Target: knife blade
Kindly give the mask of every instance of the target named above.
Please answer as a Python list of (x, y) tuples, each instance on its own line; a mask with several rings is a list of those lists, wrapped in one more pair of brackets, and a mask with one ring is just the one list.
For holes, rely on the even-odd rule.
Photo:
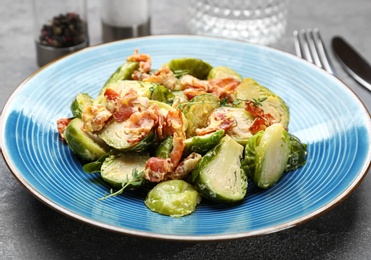
[(344, 69), (347, 73), (359, 83), (371, 91), (371, 67), (369, 63), (347, 42), (342, 38), (336, 35), (332, 40), (332, 47), (336, 55)]

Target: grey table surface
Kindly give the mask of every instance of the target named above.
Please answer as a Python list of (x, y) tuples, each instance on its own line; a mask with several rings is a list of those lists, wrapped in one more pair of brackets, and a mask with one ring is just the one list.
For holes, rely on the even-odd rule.
[[(371, 259), (371, 176), (367, 176), (358, 188), (342, 203), (328, 212), (299, 226), (273, 234), (252, 238), (214, 242), (181, 242), (157, 240), (127, 236), (99, 229), (64, 216), (41, 203), (30, 194), (12, 175), (2, 157), (0, 163), (0, 259), (148, 259)], [(287, 32), (283, 39), (275, 47), (288, 52), (294, 53), (292, 34), (293, 29), (319, 27), (328, 49), (332, 36), (342, 35), (371, 62), (371, 0), (365, 0), (290, 0)], [(24, 79), (37, 70), (35, 51), (33, 39), (31, 1), (27, 0), (1, 0), (0, 5), (0, 107), (2, 108), (11, 94)], [(152, 34), (189, 34), (185, 22), (185, 2), (172, 0), (154, 0), (152, 4)], [(99, 44), (101, 40), (98, 0), (88, 0), (89, 18), (89, 30), (91, 45)], [(370, 112), (371, 104), (371, 93), (359, 85), (344, 72), (337, 61), (333, 60), (338, 77), (356, 93)]]

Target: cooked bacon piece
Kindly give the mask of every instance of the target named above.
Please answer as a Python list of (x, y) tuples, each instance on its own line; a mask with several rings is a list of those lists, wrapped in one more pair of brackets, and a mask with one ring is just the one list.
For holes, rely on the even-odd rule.
[(99, 105), (92, 105), (94, 106), (89, 106), (84, 109), (82, 115), (82, 120), (84, 124), (83, 129), (84, 131), (93, 132), (101, 130), (104, 126), (107, 121), (111, 118), (112, 114), (105, 106)]
[(134, 113), (141, 110), (142, 107), (148, 107), (148, 98), (139, 97), (138, 93), (134, 89), (130, 88), (124, 93), (120, 93), (110, 88), (107, 88), (104, 93), (104, 94), (108, 101), (107, 107), (111, 112), (116, 121), (120, 122), (124, 121), (130, 117)]
[(235, 89), (239, 86), (241, 82), (236, 79), (231, 77), (226, 77), (228, 78), (214, 79), (210, 79), (209, 81), (210, 85), (209, 92), (213, 94), (221, 100), (221, 99), (228, 98), (229, 101), (233, 101), (232, 95)]
[(159, 109), (157, 104), (152, 104), (147, 110), (140, 112), (136, 112), (132, 114), (128, 120), (126, 125), (125, 126), (125, 130), (130, 133), (132, 133), (135, 137), (127, 140), (128, 143), (134, 143), (138, 142), (148, 135), (153, 128), (157, 126), (158, 122), (158, 113)]
[(179, 164), (185, 147), (184, 140), (187, 138), (183, 129), (183, 123), (182, 114), (180, 110), (170, 110), (167, 114), (163, 125), (164, 127), (161, 131), (167, 134), (172, 133), (173, 137), (173, 149), (170, 154), (169, 158), (163, 159), (164, 158), (151, 157), (147, 162), (143, 176), (148, 180), (154, 182), (158, 182), (163, 180), (167, 174), (173, 172)]
[(169, 164), (169, 160), (171, 159), (165, 159), (156, 157), (152, 157), (147, 160), (145, 167), (145, 170), (143, 176), (143, 177), (151, 182), (159, 182), (163, 180), (165, 176), (168, 172)]
[(134, 54), (126, 58), (128, 59), (125, 60), (135, 62), (139, 62), (139, 69), (141, 72), (148, 73), (150, 72), (152, 63), (151, 58), (148, 54), (139, 54), (137, 48), (134, 52)]
[(249, 112), (255, 117), (256, 117), (253, 122), (249, 129), (249, 130), (252, 134), (256, 134), (258, 132), (262, 130), (265, 130), (266, 128), (274, 123), (274, 118), (272, 115), (268, 113), (264, 113), (264, 110), (257, 105), (252, 101), (246, 101), (245, 104), (245, 110)]
[(64, 132), (68, 125), (71, 121), (73, 119), (69, 118), (62, 118), (57, 120), (57, 129), (59, 133), (61, 140), (64, 140)]
[(194, 131), (198, 135), (203, 135), (211, 133), (221, 129), (227, 130), (237, 125), (237, 121), (235, 119), (229, 111), (228, 108), (227, 108), (215, 111), (210, 115), (209, 119), (209, 123), (207, 127), (205, 128), (199, 128)]
[(209, 89), (209, 82), (205, 80), (200, 80), (190, 75), (184, 75), (180, 80), (180, 84), (182, 88), (184, 93), (188, 99), (189, 100), (198, 95), (208, 93)]
[(171, 90), (179, 90), (181, 87), (179, 81), (175, 76), (173, 72), (170, 70), (168, 66), (164, 65), (160, 69), (150, 76), (147, 77), (143, 79), (142, 80), (146, 82), (151, 82), (160, 84), (167, 88)]
[(172, 172), (165, 175), (165, 179), (167, 180), (172, 179), (183, 179), (188, 176), (188, 175), (196, 166), (202, 157), (201, 155), (193, 152), (187, 157), (176, 167), (175, 171)]

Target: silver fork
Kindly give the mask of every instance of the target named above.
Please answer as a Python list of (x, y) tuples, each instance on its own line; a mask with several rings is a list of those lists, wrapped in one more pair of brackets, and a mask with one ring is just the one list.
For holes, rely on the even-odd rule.
[(324, 69), (330, 73), (334, 75), (334, 70), (330, 60), (318, 28), (308, 29), (296, 30), (293, 32), (295, 43), (296, 55)]

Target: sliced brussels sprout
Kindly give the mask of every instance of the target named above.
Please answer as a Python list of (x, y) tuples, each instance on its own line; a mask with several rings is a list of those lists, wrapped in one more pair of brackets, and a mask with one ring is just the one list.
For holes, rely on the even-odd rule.
[[(289, 123), (290, 118), (289, 109), (283, 99), (278, 96), (266, 87), (262, 86), (252, 79), (250, 78), (245, 78), (242, 82), (235, 90), (235, 98), (239, 100), (258, 100), (263, 98), (267, 98), (261, 102), (262, 106), (261, 107), (265, 114), (270, 114), (274, 119), (274, 123), (280, 123), (287, 127)], [(243, 103), (240, 104), (243, 106)]]
[(97, 135), (109, 146), (121, 151), (133, 151), (140, 152), (146, 150), (155, 140), (156, 135), (154, 129), (150, 130), (143, 138), (143, 134), (139, 128), (134, 131), (129, 131), (127, 126), (128, 124), (128, 120), (121, 122), (117, 122), (116, 120), (112, 120), (104, 126), (104, 128)]
[(92, 173), (97, 173), (101, 171), (101, 167), (106, 158), (112, 155), (118, 154), (117, 153), (113, 148), (112, 150), (105, 154), (101, 156), (101, 157), (94, 161), (84, 164), (83, 167), (84, 172), (89, 174)]
[(153, 89), (157, 86), (157, 84), (149, 82), (145, 82), (130, 80), (118, 80), (120, 81), (113, 82), (105, 85), (101, 90), (97, 97), (94, 101), (94, 104), (99, 105), (105, 105), (106, 103), (106, 98), (104, 95), (106, 88), (110, 88), (118, 92), (119, 93), (121, 93), (126, 94), (129, 89), (133, 89), (137, 92), (139, 96), (144, 97), (151, 98)]
[(207, 121), (209, 116), (216, 108), (220, 106), (220, 102), (218, 98), (211, 94), (203, 94), (192, 98), (188, 103), (180, 104), (180, 108), (187, 119), (188, 123), (188, 127), (186, 131), (187, 137), (191, 137), (195, 135), (195, 130), (198, 128), (202, 128), (207, 126)]
[(199, 79), (206, 79), (212, 67), (210, 64), (200, 59), (192, 58), (177, 58), (179, 59), (174, 59), (168, 62), (168, 66), (172, 72), (176, 74), (180, 71), (193, 76)]
[(220, 108), (215, 109), (214, 113), (222, 113), (228, 115), (228, 114), (232, 116), (237, 123), (235, 126), (230, 128), (226, 130), (226, 134), (230, 136), (236, 141), (242, 145), (245, 145), (247, 141), (252, 135), (249, 129), (254, 121), (254, 117), (243, 108), (224, 107), (220, 107)]
[(183, 152), (183, 157), (187, 156), (193, 152), (203, 155), (204, 154), (211, 149), (217, 144), (218, 144), (222, 137), (223, 137), (225, 133), (226, 132), (222, 129), (215, 132), (201, 136), (194, 136), (189, 138), (184, 141), (185, 147), (185, 148)]
[(194, 185), (202, 197), (206, 198), (213, 201), (230, 203), (242, 200), (246, 194), (248, 184), (246, 175), (241, 166), (241, 162), (240, 162), (243, 152), (243, 146), (234, 141), (230, 136), (225, 135), (217, 145), (204, 155), (192, 173), (192, 178), (194, 181)]
[(289, 133), (290, 139), (290, 152), (287, 165), (286, 166), (286, 171), (291, 171), (303, 166), (306, 164), (306, 160), (307, 150), (306, 152), (307, 145), (301, 142), (299, 138), (298, 138), (292, 134)]
[(153, 87), (152, 94), (150, 98), (150, 99), (155, 100), (169, 104), (172, 104), (175, 96), (169, 89), (161, 85), (157, 85)]
[(74, 117), (82, 118), (81, 117), (82, 113), (84, 109), (85, 108), (92, 105), (94, 101), (94, 100), (89, 94), (85, 93), (81, 93), (77, 94), (74, 100), (71, 105), (71, 110)]
[(170, 181), (165, 181), (158, 184), (149, 192), (145, 200), (145, 205), (151, 210), (158, 213), (174, 217), (181, 217), (190, 214), (195, 211), (197, 204), (201, 201), (201, 197), (199, 196), (197, 192), (192, 185), (182, 180), (168, 180)]
[(170, 157), (170, 154), (173, 149), (173, 136), (170, 136), (162, 141), (156, 149), (155, 153), (155, 157), (157, 157), (165, 159)]
[(68, 125), (64, 133), (65, 139), (72, 152), (82, 159), (86, 161), (92, 161), (96, 160), (109, 151), (109, 147), (97, 136), (89, 132), (82, 131), (83, 123), (80, 118), (74, 118)]
[(105, 85), (107, 85), (111, 83), (117, 82), (121, 80), (130, 80), (132, 79), (132, 75), (136, 69), (137, 70), (139, 67), (139, 62), (126, 62), (117, 69), (110, 77), (106, 82)]
[[(126, 184), (132, 181), (133, 177), (132, 173), (135, 168), (139, 172), (144, 171), (146, 162), (150, 157), (148, 153), (123, 153), (118, 155), (112, 155), (106, 158), (103, 163), (101, 169), (101, 175), (102, 179), (115, 188), (120, 188)], [(142, 181), (136, 181), (135, 184), (128, 185), (128, 189), (134, 189), (140, 187), (147, 181), (142, 177)]]
[(232, 69), (228, 67), (223, 66), (219, 66), (211, 69), (208, 75), (208, 79), (220, 79), (224, 78), (231, 77), (241, 82), (242, 82), (243, 79), (242, 76)]
[(242, 162), (242, 167), (246, 173), (258, 187), (265, 189), (274, 185), (281, 177), (286, 168), (290, 152), (290, 139), (289, 135), (282, 124), (276, 123), (266, 128), (266, 130), (258, 132), (251, 138), (250, 138), (245, 147), (244, 158)]

